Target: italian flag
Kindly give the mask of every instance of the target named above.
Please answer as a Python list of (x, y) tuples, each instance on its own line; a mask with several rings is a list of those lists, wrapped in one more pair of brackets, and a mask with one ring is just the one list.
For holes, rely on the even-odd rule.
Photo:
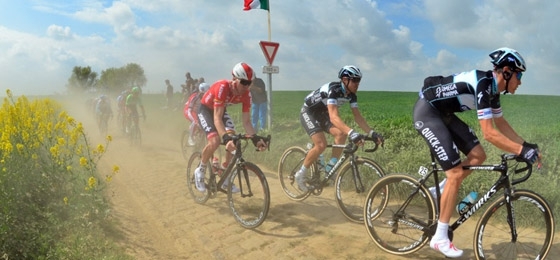
[(242, 10), (246, 11), (250, 10), (257, 9), (269, 10), (269, 1), (267, 0), (244, 0), (244, 9)]

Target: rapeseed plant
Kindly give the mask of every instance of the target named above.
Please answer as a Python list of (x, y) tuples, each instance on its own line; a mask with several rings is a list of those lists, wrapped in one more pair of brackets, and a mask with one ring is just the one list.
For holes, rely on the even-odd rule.
[[(7, 95), (0, 109), (0, 199), (0, 252), (10, 259), (54, 259), (73, 258), (63, 253), (76, 251), (69, 247), (75, 246), (77, 239), (90, 230), (80, 232), (79, 230), (101, 224), (107, 218), (108, 206), (102, 192), (103, 188), (119, 170), (118, 166), (113, 166), (113, 172), (105, 175), (104, 182), (99, 182), (97, 164), (102, 157), (112, 139), (109, 135), (105, 144), (100, 144), (91, 149), (83, 125), (65, 112), (59, 104), (49, 99), (45, 99), (30, 101), (24, 96), (14, 99), (12, 92), (7, 90)], [(84, 254), (83, 248), (93, 247), (87, 240), (81, 239), (80, 252)]]

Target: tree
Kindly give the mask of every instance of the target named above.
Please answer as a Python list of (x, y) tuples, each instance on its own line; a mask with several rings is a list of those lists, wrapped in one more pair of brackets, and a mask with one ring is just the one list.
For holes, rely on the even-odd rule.
[(125, 66), (120, 68), (110, 68), (105, 70), (101, 72), (101, 76), (98, 84), (98, 88), (104, 89), (108, 92), (118, 93), (124, 90), (133, 86), (143, 87), (146, 85), (147, 81), (146, 77), (145, 77), (143, 68), (139, 65), (134, 63), (130, 63)]
[(97, 76), (99, 75), (95, 72), (93, 72), (89, 66), (83, 67), (75, 66), (72, 71), (72, 74), (68, 80), (67, 88), (71, 92), (82, 92), (90, 90), (90, 91), (94, 89), (98, 81)]

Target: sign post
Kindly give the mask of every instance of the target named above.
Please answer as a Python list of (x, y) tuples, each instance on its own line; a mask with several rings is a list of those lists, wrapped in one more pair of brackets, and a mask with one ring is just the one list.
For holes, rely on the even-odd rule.
[(263, 73), (268, 73), (268, 82), (267, 101), (268, 99), (267, 106), (267, 126), (270, 131), (271, 129), (271, 107), (272, 98), (271, 100), (272, 84), (272, 73), (276, 74), (279, 73), (279, 66), (272, 66), (276, 54), (279, 47), (279, 43), (275, 42), (267, 41), (260, 41), (259, 44), (267, 61), (267, 66), (263, 66)]

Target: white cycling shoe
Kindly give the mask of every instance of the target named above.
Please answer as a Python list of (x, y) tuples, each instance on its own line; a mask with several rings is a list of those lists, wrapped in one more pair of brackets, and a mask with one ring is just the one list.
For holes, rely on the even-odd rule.
[(442, 253), (443, 254), (447, 257), (452, 258), (457, 258), (462, 256), (463, 254), (463, 250), (457, 249), (449, 239), (434, 241), (433, 238), (430, 242), (430, 247), (435, 250)]

